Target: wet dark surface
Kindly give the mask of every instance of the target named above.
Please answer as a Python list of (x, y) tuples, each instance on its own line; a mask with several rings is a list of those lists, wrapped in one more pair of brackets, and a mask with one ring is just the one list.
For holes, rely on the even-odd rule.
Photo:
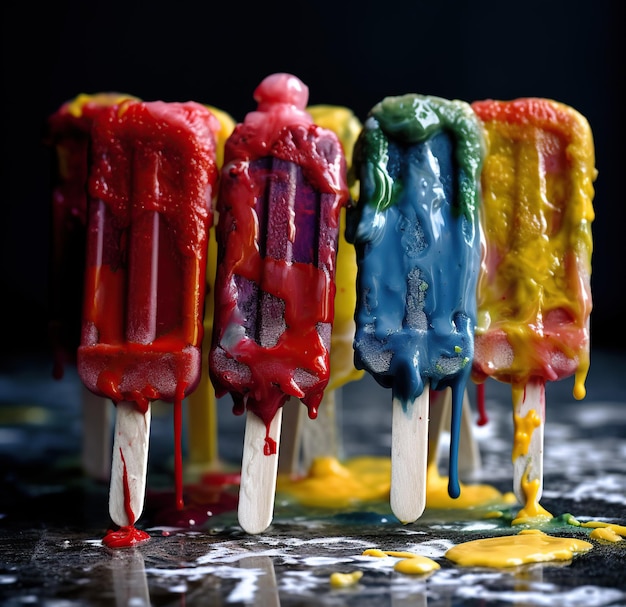
[[(259, 536), (246, 535), (237, 524), (234, 506), (237, 491), (207, 496), (210, 486), (203, 489), (213, 515), (188, 530), (157, 526), (163, 509), (173, 502), (173, 439), (171, 407), (153, 407), (146, 508), (138, 526), (150, 532), (151, 540), (134, 548), (112, 550), (101, 544), (109, 525), (107, 483), (87, 478), (79, 464), (82, 438), (81, 385), (71, 368), (62, 381), (51, 380), (49, 361), (44, 358), (2, 362), (0, 377), (0, 603), (12, 606), (144, 605), (395, 606), (508, 606), (545, 605), (581, 607), (626, 606), (626, 541), (611, 543), (588, 539), (590, 530), (553, 522), (547, 533), (590, 540), (594, 549), (566, 563), (543, 563), (505, 570), (457, 567), (443, 555), (451, 545), (501, 533), (514, 534), (509, 521), (517, 506), (500, 519), (483, 519), (484, 511), (427, 511), (416, 523), (403, 526), (392, 516), (387, 503), (370, 504), (356, 511), (303, 510), (278, 496), (273, 526)], [(626, 526), (626, 393), (621, 382), (626, 356), (599, 352), (593, 354), (585, 401), (575, 401), (571, 395), (572, 383), (565, 381), (548, 387), (543, 496), (541, 504), (556, 516), (571, 512), (579, 521), (600, 520)], [(344, 387), (341, 411), (344, 456), (389, 455), (391, 406), (389, 393), (366, 379)], [(475, 428), (483, 466), (473, 479), (509, 492), (512, 483), (510, 394), (508, 386), (491, 383), (487, 384), (488, 425)], [(240, 461), (244, 419), (232, 415), (228, 399), (219, 403), (219, 450), (224, 469), (236, 471)], [(361, 556), (366, 548), (412, 552), (433, 558), (442, 568), (427, 576), (410, 576), (393, 571), (394, 558), (374, 559)], [(363, 570), (363, 577), (355, 587), (337, 589), (330, 586), (330, 573)]]

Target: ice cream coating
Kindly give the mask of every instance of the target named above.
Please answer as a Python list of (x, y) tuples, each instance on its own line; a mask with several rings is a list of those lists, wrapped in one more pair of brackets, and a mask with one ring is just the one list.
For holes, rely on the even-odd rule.
[[(115, 401), (133, 401), (142, 409), (154, 399), (178, 401), (195, 388), (200, 374), (202, 326), (208, 230), (212, 221), (211, 200), (217, 176), (215, 161), (215, 135), (219, 129), (219, 122), (207, 108), (194, 102), (178, 103), (127, 101), (100, 114), (94, 122), (92, 133), (92, 162), (89, 183), (90, 205), (82, 335), (78, 356), (79, 375), (89, 389)], [(134, 326), (145, 325), (150, 314), (156, 314), (154, 333), (149, 339), (128, 338)], [(154, 286), (145, 282), (147, 278), (157, 280)], [(154, 231), (155, 217), (159, 223), (158, 232)]]
[(473, 375), (476, 382), (491, 377), (523, 388), (534, 376), (553, 382), (575, 374), (574, 396), (579, 399), (585, 396), (584, 382), (589, 368), (589, 321), (592, 305), (590, 287), (594, 182), (597, 175), (591, 130), (586, 119), (570, 107), (549, 99), (526, 98), (512, 101), (477, 101), (472, 106), (484, 125), (488, 147), (482, 178), (484, 235), (485, 239), (478, 292), (478, 311)]
[(482, 164), (483, 144), (481, 128), (467, 103), (419, 95), (386, 98), (372, 110), (355, 149), (355, 167), (360, 178), (360, 200), (355, 209), (349, 209), (347, 239), (355, 244), (358, 263), (355, 357), (356, 368), (366, 368), (383, 387), (391, 387), (395, 395), (405, 402), (412, 401), (423, 392), (426, 377), (434, 390), (450, 386), (462, 393), (471, 368), (475, 319), (475, 294), (479, 260), (478, 215), (479, 177)]
[(476, 310), (476, 285), (480, 258), (478, 210), (480, 181), (484, 147), (481, 128), (469, 105), (461, 101), (449, 101), (436, 97), (411, 94), (398, 97), (388, 97), (372, 109), (355, 149), (355, 169), (360, 178), (360, 198), (357, 206), (349, 211), (346, 238), (355, 245), (358, 263), (355, 349), (355, 366), (369, 372), (381, 386), (392, 389), (393, 398), (407, 411), (428, 385), (435, 390), (451, 387), (452, 402), (449, 480), (449, 494), (457, 498), (460, 491), (457, 465), (463, 393), (470, 375), (474, 349), (474, 333)]
[[(309, 416), (314, 417), (329, 378), (330, 331), (334, 317), (335, 267), (340, 210), (349, 200), (344, 156), (338, 138), (332, 131), (317, 127), (305, 109), (309, 90), (294, 76), (276, 73), (263, 81), (255, 93), (259, 109), (249, 113), (227, 141), (217, 206), (220, 221), (216, 227), (219, 255), (216, 281), (214, 333), (209, 365), (217, 396), (230, 393), (235, 404), (235, 414), (251, 409), (268, 425), (281, 405), (291, 396), (299, 397), (309, 407)], [(278, 323), (284, 318), (284, 329), (267, 340), (260, 337), (268, 327), (271, 316)], [(271, 218), (273, 197), (280, 199), (286, 208), (279, 211), (280, 218)], [(291, 260), (284, 259), (283, 248), (294, 252)], [(262, 318), (257, 324), (257, 311)]]
[[(176, 103), (154, 102), (126, 102), (111, 109), (109, 116), (94, 123), (93, 140), (93, 161), (89, 183), (90, 196), (105, 201), (120, 228), (126, 228), (139, 214), (149, 210), (155, 211), (167, 218), (177, 236), (179, 250), (186, 255), (197, 255), (206, 248), (207, 236), (205, 226), (212, 223), (211, 207), (212, 187), (217, 177), (215, 135), (222, 129), (218, 119), (205, 107), (194, 102)], [(141, 196), (141, 205), (131, 205), (132, 196)], [(154, 164), (153, 156), (158, 166), (144, 170), (144, 166)], [(159, 177), (158, 187), (154, 188), (157, 173)]]

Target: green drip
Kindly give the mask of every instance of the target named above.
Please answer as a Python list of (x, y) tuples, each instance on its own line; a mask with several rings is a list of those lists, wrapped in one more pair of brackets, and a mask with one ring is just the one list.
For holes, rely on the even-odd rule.
[(433, 96), (409, 94), (401, 96), (385, 98), (371, 109), (369, 118), (357, 143), (355, 151), (355, 163), (366, 165), (376, 189), (369, 203), (374, 203), (378, 212), (384, 210), (394, 202), (393, 181), (387, 171), (388, 153), (388, 136), (410, 145), (428, 140), (439, 130), (448, 130), (455, 140), (455, 155), (460, 168), (459, 185), (459, 207), (470, 222), (474, 223), (480, 199), (480, 175), (485, 154), (485, 146), (482, 128), (470, 105), (460, 100), (448, 100)]

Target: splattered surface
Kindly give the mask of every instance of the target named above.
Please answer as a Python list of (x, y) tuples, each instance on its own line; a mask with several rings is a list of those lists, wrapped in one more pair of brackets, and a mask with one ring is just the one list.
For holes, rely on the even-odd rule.
[[(0, 380), (0, 603), (11, 606), (31, 604), (88, 605), (192, 605), (336, 606), (427, 605), (431, 607), (537, 605), (616, 607), (626, 605), (626, 541), (612, 542), (590, 539), (591, 528), (569, 526), (559, 515), (570, 513), (580, 521), (597, 520), (626, 525), (626, 393), (619, 378), (626, 360), (623, 354), (593, 353), (586, 400), (574, 402), (569, 380), (548, 387), (543, 505), (557, 517), (545, 532), (591, 541), (594, 549), (567, 562), (526, 565), (505, 570), (459, 567), (444, 557), (446, 550), (460, 542), (516, 532), (510, 524), (518, 506), (503, 507), (501, 518), (484, 518), (485, 510), (445, 511), (428, 509), (416, 523), (403, 526), (393, 517), (386, 501), (340, 511), (300, 508), (279, 494), (273, 526), (259, 536), (247, 536), (237, 525), (235, 512), (226, 505), (189, 530), (155, 526), (157, 508), (173, 493), (173, 439), (171, 406), (157, 404), (153, 412), (146, 511), (140, 523), (151, 535), (150, 541), (132, 549), (110, 550), (100, 542), (108, 527), (108, 484), (84, 477), (80, 468), (82, 422), (80, 381), (70, 369), (62, 381), (51, 380), (49, 360), (2, 361)], [(364, 378), (344, 388), (340, 414), (345, 459), (363, 454), (389, 456), (391, 405), (388, 392)], [(483, 465), (473, 481), (490, 483), (504, 493), (512, 489), (511, 445), (512, 421), (509, 386), (489, 382), (486, 390), (489, 424), (475, 428)], [(236, 469), (241, 455), (244, 419), (232, 415), (228, 399), (219, 402), (219, 453), (225, 467)], [(369, 549), (410, 552), (435, 560), (441, 568), (425, 575), (409, 575), (393, 570), (398, 557), (376, 558), (362, 555)], [(338, 587), (330, 583), (332, 573), (363, 572), (354, 584)], [(445, 471), (445, 436), (441, 464)]]

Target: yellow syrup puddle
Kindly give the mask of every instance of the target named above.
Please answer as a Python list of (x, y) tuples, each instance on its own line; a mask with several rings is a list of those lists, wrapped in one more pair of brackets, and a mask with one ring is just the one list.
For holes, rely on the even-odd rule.
[[(387, 457), (362, 456), (350, 459), (342, 463), (333, 457), (319, 457), (314, 460), (307, 475), (300, 478), (291, 478), (285, 475), (278, 478), (276, 491), (292, 498), (303, 506), (334, 509), (340, 509), (367, 502), (388, 500), (391, 481), (391, 460)], [(461, 483), (461, 495), (457, 498), (451, 498), (448, 494), (448, 479), (439, 475), (435, 465), (430, 465), (427, 476), (427, 494), (426, 507), (434, 509), (468, 509), (493, 504), (515, 504), (515, 499), (512, 493), (503, 494), (491, 485), (474, 485)]]
[(516, 535), (475, 540), (457, 545), (449, 549), (444, 556), (458, 565), (469, 567), (473, 566), (480, 567), (505, 568), (531, 563), (555, 561), (569, 561), (577, 554), (588, 552), (593, 547), (591, 543), (573, 538), (551, 536), (534, 529), (523, 530)]

